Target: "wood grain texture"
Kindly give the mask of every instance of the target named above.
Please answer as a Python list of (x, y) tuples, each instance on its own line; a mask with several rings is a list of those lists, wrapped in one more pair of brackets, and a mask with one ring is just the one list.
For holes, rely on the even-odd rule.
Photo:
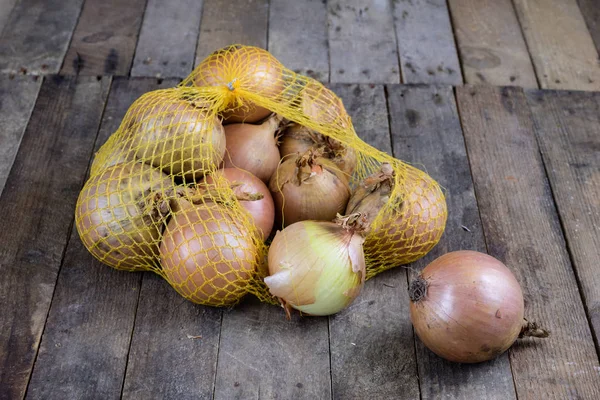
[(399, 83), (400, 78), (396, 40), (394, 32), (393, 12), (391, 3), (386, 1), (372, 0), (365, 1), (357, 0), (333, 0), (328, 2), (329, 47), (330, 57), (330, 82), (366, 83)]
[[(459, 250), (471, 250), (486, 252), (486, 248), (463, 137), (452, 88), (444, 86), (408, 86), (388, 85), (387, 90), (394, 156), (426, 171), (444, 187), (448, 209), (448, 219), (445, 232), (437, 246), (423, 258), (412, 264), (408, 273), (411, 281), (430, 262), (447, 252)], [(516, 396), (507, 353), (492, 361), (474, 365), (447, 362), (427, 349), (420, 340), (416, 339), (418, 374), (422, 399), (515, 399)], [(401, 290), (407, 290), (405, 283)]]
[(37, 77), (26, 77), (18, 76), (12, 77), (5, 75), (0, 76), (0, 196), (4, 187), (23, 135), (37, 97), (42, 80)]
[(128, 75), (132, 63), (138, 35), (147, 0), (125, 0), (91, 1), (87, 0), (84, 5), (76, 28), (61, 70), (61, 74), (108, 75)]
[(556, 203), (562, 222), (573, 263), (577, 273), (590, 320), (594, 331), (597, 345), (600, 334), (600, 278), (597, 267), (600, 263), (600, 93), (574, 92), (552, 92), (537, 91), (528, 93), (528, 98), (534, 117), (537, 135)]
[(160, 277), (152, 273), (144, 274), (124, 385), (123, 399), (212, 399), (221, 324), (221, 309), (196, 305), (183, 298)]
[(596, 46), (597, 51), (600, 53), (600, 3), (596, 0), (577, 0), (579, 6), (582, 14), (586, 22), (589, 31)]
[(196, 52), (195, 64), (197, 65), (210, 54), (216, 50), (232, 44), (238, 44), (255, 46), (265, 49), (267, 48), (267, 35), (269, 16), (269, 0), (205, 0), (199, 39)]
[(17, 1), (18, 0), (0, 0), (0, 33), (1, 33), (8, 20), (13, 9)]
[(460, 54), (465, 82), (472, 84), (485, 84), (507, 86), (518, 86), (530, 88), (537, 88), (538, 86), (532, 62), (511, 0), (449, 0), (449, 4), (458, 46)]
[(203, 0), (173, 0), (169, 1), (155, 0), (148, 0), (131, 71), (132, 76), (176, 77), (183, 78), (191, 72), (194, 64), (194, 53), (196, 46), (202, 12)]
[(21, 0), (15, 6), (0, 36), (0, 72), (4, 73), (25, 72), (35, 74), (57, 73), (60, 69), (82, 7), (84, 0)]
[(288, 68), (316, 79), (322, 82), (329, 82), (329, 60), (327, 18), (327, 9), (326, 2), (319, 0), (296, 0), (292, 2), (287, 0), (270, 0), (269, 10), (268, 50)]
[[(73, 229), (60, 272), (32, 376), (27, 392), (27, 397), (36, 399), (57, 398), (115, 398), (120, 397), (140, 290), (142, 274), (130, 273), (114, 270), (100, 263), (86, 250), (78, 236), (77, 230)], [(116, 78), (112, 83), (95, 146), (95, 152), (118, 127), (126, 111), (136, 98), (145, 92), (160, 88), (155, 79), (132, 79)]]
[(402, 75), (402, 82), (407, 83), (437, 83), (453, 85), (459, 85), (463, 83), (460, 65), (456, 48), (446, 0), (393, 0), (395, 28), (399, 52)]
[(600, 66), (598, 62), (598, 54), (576, 1), (577, 0), (513, 0), (522, 27), (541, 87), (547, 89), (600, 90)]
[(109, 77), (98, 81), (95, 77), (67, 78), (53, 76), (44, 80), (34, 109), (0, 200), (0, 210), (12, 210), (3, 214), (3, 225), (12, 228), (0, 230), (0, 267), (3, 278), (0, 283), (0, 398), (19, 399), (23, 397), (37, 351), (63, 255), (70, 233), (76, 199), (81, 188), (98, 129), (110, 83)]
[(215, 386), (214, 399), (221, 400), (259, 398), (304, 399), (331, 398), (331, 390), (328, 331), (326, 318), (318, 317), (300, 317), (299, 313), (294, 313), (291, 321), (286, 320), (284, 311), (278, 307), (260, 303), (254, 298), (249, 298), (233, 309), (224, 311), (223, 317)]
[(487, 245), (490, 254), (502, 261), (514, 272), (524, 291), (526, 319), (536, 321), (551, 331), (551, 337), (545, 341), (529, 339), (517, 341), (509, 353), (518, 399), (554, 399), (577, 398), (594, 399), (600, 397), (599, 363), (577, 285), (535, 137), (532, 117), (522, 89), (463, 86), (456, 89), (459, 108)]
[[(409, 302), (407, 289), (406, 272), (405, 268), (396, 268), (387, 271), (367, 282), (359, 297), (348, 307), (339, 313), (330, 317), (331, 368), (332, 372), (333, 397), (337, 399), (361, 399), (370, 398), (383, 399), (396, 398), (400, 392), (403, 398), (419, 398), (419, 393), (412, 331), (409, 318)], [(380, 85), (355, 85), (333, 84), (330, 88), (341, 97), (359, 136), (374, 147), (391, 154), (391, 146), (384, 88)]]

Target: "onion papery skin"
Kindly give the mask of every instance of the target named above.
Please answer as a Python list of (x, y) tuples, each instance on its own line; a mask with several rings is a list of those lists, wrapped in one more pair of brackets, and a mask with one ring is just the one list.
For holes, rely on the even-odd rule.
[[(492, 359), (506, 351), (518, 337), (523, 325), (524, 305), (523, 295), (519, 284), (513, 274), (503, 263), (488, 255), (473, 251), (456, 251), (444, 255), (435, 260), (422, 271), (419, 277), (426, 282), (426, 290), (423, 297), (415, 301), (411, 292), (410, 315), (415, 331), (423, 343), (436, 354), (450, 361), (465, 363), (476, 363)], [(416, 284), (412, 283), (411, 288)]]
[(291, 157), (281, 163), (269, 182), (269, 188), (273, 196), (277, 224), (287, 226), (299, 221), (312, 220), (330, 221), (345, 210), (350, 194), (349, 184), (347, 179), (331, 161), (321, 157), (306, 162), (302, 161), (302, 155), (295, 158)]
[(350, 199), (345, 214), (360, 213), (367, 219), (369, 225), (364, 246), (368, 259), (381, 264), (397, 265), (414, 261), (429, 252), (438, 242), (445, 229), (447, 214), (446, 202), (442, 191), (432, 178), (424, 174), (418, 174), (414, 171), (407, 169), (404, 183), (403, 193), (407, 193), (403, 198), (394, 192), (395, 188), (395, 178), (392, 172), (385, 180), (372, 184), (367, 183), (375, 174), (365, 179), (357, 188)]
[(79, 196), (76, 208), (76, 226), (82, 241), (88, 250), (100, 261), (116, 269), (135, 271), (147, 270), (156, 264), (160, 234), (164, 220), (152, 203), (153, 193), (161, 193), (172, 184), (171, 179), (160, 171), (140, 163), (114, 165), (101, 174), (92, 177), (86, 183)]
[(303, 154), (310, 149), (319, 149), (323, 152), (323, 156), (331, 160), (337, 165), (339, 169), (350, 177), (356, 167), (357, 161), (356, 155), (354, 149), (334, 139), (328, 137), (296, 123), (290, 123), (288, 127), (284, 130), (280, 139), (279, 150), (281, 159), (291, 155)]
[(246, 294), (257, 264), (257, 250), (250, 232), (239, 222), (234, 220), (233, 214), (227, 207), (214, 203), (192, 205), (181, 199), (179, 209), (171, 218), (164, 233), (160, 248), (160, 256), (162, 272), (166, 279), (179, 294), (195, 303), (214, 306), (230, 306), (235, 304)]
[(129, 132), (128, 146), (135, 154), (136, 158), (163, 170), (165, 173), (185, 178), (188, 183), (199, 180), (207, 173), (216, 170), (223, 160), (226, 144), (223, 126), (216, 115), (211, 115), (208, 108), (191, 101), (187, 101), (168, 89), (160, 91), (151, 92), (143, 96), (134, 103), (125, 118), (124, 122)]
[(277, 168), (280, 160), (280, 155), (275, 134), (278, 128), (278, 119), (275, 115), (260, 125), (242, 124), (244, 123), (225, 125), (226, 147), (226, 153), (224, 159), (224, 168), (240, 168), (248, 171), (266, 183), (267, 183)]
[(272, 111), (241, 98), (244, 92), (276, 100), (283, 90), (284, 86), (283, 73), (284, 67), (278, 60), (265, 50), (253, 47), (244, 47), (233, 45), (217, 51), (205, 59), (192, 74), (195, 86), (219, 86), (230, 92), (228, 99), (229, 103), (221, 114), (226, 123), (257, 123), (270, 115)]
[(291, 225), (276, 234), (270, 247), (268, 256), (269, 276), (264, 279), (272, 294), (291, 307), (309, 315), (322, 316), (334, 314), (348, 306), (359, 294), (364, 284), (365, 274), (365, 263), (362, 245), (364, 240), (362, 236), (333, 222), (317, 221), (303, 221)]
[(272, 196), (267, 186), (259, 179), (247, 171), (234, 168), (224, 168), (206, 177), (205, 182), (211, 184), (219, 181), (219, 179), (224, 179), (231, 185), (237, 185), (231, 188), (236, 196), (241, 197), (245, 194), (261, 194), (264, 198), (256, 200), (239, 200), (240, 206), (247, 210), (252, 217), (255, 225), (263, 240), (269, 237), (273, 227), (275, 211)]

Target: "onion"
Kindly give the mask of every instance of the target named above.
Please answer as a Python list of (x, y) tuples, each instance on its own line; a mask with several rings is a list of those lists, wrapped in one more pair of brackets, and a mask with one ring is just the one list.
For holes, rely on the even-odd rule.
[(149, 266), (154, 265), (158, 252), (158, 244), (160, 237), (160, 231), (165, 218), (159, 212), (153, 203), (159, 193), (172, 184), (171, 179), (160, 171), (139, 163), (117, 165), (107, 169), (104, 173), (94, 176), (86, 183), (79, 196), (76, 209), (76, 226), (82, 241), (90, 252), (102, 262), (117, 269), (136, 270), (146, 270)]
[[(397, 204), (389, 204), (395, 185), (395, 173), (389, 163), (383, 163), (380, 171), (366, 178), (356, 189), (349, 201), (346, 210), (346, 214), (355, 213), (361, 213), (370, 225), (364, 246), (366, 255), (371, 259), (387, 263), (391, 261), (404, 263), (414, 261), (431, 250), (436, 245), (444, 230), (446, 221), (446, 205), (443, 194), (433, 180), (428, 175), (420, 175), (412, 169), (407, 169), (404, 184), (404, 190), (406, 194)], [(374, 224), (382, 210), (386, 210), (379, 221)]]
[[(234, 168), (225, 168), (214, 173), (206, 177), (205, 181), (210, 184), (223, 178), (230, 184), (236, 196), (239, 200), (239, 204), (250, 213), (259, 232), (263, 240), (269, 236), (273, 227), (274, 221), (274, 205), (272, 197), (268, 188), (260, 179), (248, 172)], [(244, 195), (258, 194), (262, 195), (262, 199), (252, 200), (244, 200)]]
[(304, 115), (310, 119), (314, 123), (330, 129), (348, 129), (351, 125), (350, 119), (340, 98), (332, 91), (325, 87), (318, 81), (310, 80), (302, 92), (302, 108)]
[(319, 221), (302, 221), (291, 225), (277, 233), (270, 247), (268, 255), (269, 276), (263, 279), (273, 295), (279, 298), (289, 315), (289, 306), (309, 315), (321, 316), (331, 315), (345, 308), (359, 295), (365, 281), (365, 262), (362, 247), (363, 237), (350, 227), (331, 222)]
[(183, 176), (186, 180), (200, 179), (205, 173), (216, 170), (223, 159), (225, 151), (225, 137), (223, 128), (218, 118), (210, 113), (209, 109), (200, 104), (183, 99), (171, 89), (149, 92), (137, 100), (128, 112), (125, 118), (125, 125), (131, 136), (131, 148), (135, 151), (136, 157), (149, 164), (161, 169), (166, 173), (178, 176)]
[(334, 139), (321, 134), (299, 124), (295, 123), (290, 123), (284, 131), (280, 139), (279, 149), (280, 155), (283, 158), (291, 154), (302, 154), (312, 148), (320, 148), (324, 156), (332, 160), (338, 166), (340, 170), (348, 175), (352, 174), (356, 166), (357, 161), (354, 149)]
[(335, 218), (337, 214), (343, 212), (350, 196), (350, 190), (347, 178), (339, 170), (336, 165), (329, 160), (318, 156), (317, 152), (309, 151), (303, 155), (288, 159), (281, 163), (269, 182), (269, 188), (273, 196), (276, 212), (277, 223), (282, 223), (286, 226), (302, 220), (320, 220), (329, 221)]
[[(229, 123), (239, 122), (256, 123), (270, 115), (271, 111), (263, 107), (258, 106), (242, 98), (243, 94), (237, 96), (237, 92), (248, 92), (275, 100), (283, 90), (284, 86), (283, 74), (284, 66), (266, 50), (254, 47), (233, 45), (224, 48), (213, 53), (202, 62), (193, 73), (193, 81), (196, 86), (222, 86), (231, 92), (229, 108), (222, 113), (224, 120)], [(242, 104), (238, 104), (241, 100)]]
[(235, 221), (230, 210), (224, 206), (214, 203), (208, 203), (196, 206), (184, 200), (179, 200), (179, 209), (171, 218), (164, 233), (160, 248), (160, 259), (165, 277), (178, 293), (195, 303), (216, 306), (233, 305), (245, 295), (257, 264), (257, 249), (248, 230), (240, 222)]
[(224, 160), (224, 165), (226, 168), (233, 167), (240, 168), (248, 171), (263, 181), (268, 182), (270, 178), (277, 168), (280, 160), (279, 151), (277, 145), (276, 131), (278, 130), (280, 118), (274, 115), (260, 125), (244, 124), (232, 124), (225, 126), (226, 146), (226, 154)]
[(90, 168), (90, 176), (94, 176), (101, 172), (107, 168), (119, 164), (124, 164), (135, 161), (135, 151), (123, 145), (128, 142), (122, 140), (118, 135), (111, 135), (107, 141), (95, 155)]
[(524, 301), (520, 285), (512, 273), (503, 263), (488, 255), (473, 251), (457, 251), (443, 255), (427, 266), (409, 286), (411, 320), (418, 336), (429, 349), (445, 359), (456, 362), (473, 363), (489, 360), (501, 354), (509, 348), (519, 336), (547, 337), (549, 333), (524, 319)]

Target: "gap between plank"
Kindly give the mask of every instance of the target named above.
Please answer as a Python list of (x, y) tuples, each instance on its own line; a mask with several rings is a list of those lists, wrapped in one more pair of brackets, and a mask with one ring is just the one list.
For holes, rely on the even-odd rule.
[(146, 16), (146, 12), (148, 7), (148, 2), (151, 0), (146, 0), (144, 5), (144, 9), (142, 13), (142, 19), (140, 22), (136, 37), (136, 41), (134, 50), (132, 54), (131, 61), (128, 70), (127, 77), (131, 77), (131, 71), (133, 67), (134, 62), (136, 53), (138, 48), (139, 40), (143, 23)]
[[(82, 13), (84, 5), (85, 7), (86, 0), (82, 0), (81, 5), (77, 18), (70, 35), (69, 41), (66, 47), (66, 49), (63, 55), (61, 63), (56, 74), (58, 75), (62, 69), (64, 65), (68, 51), (72, 43), (74, 35), (80, 20)], [(75, 76), (79, 76), (79, 68), (76, 72)], [(111, 86), (112, 84), (112, 75), (111, 77)], [(61, 264), (60, 269), (62, 266), (62, 259)], [(37, 357), (37, 351), (36, 353), (36, 359)], [(71, 230), (68, 234), (70, 235)], [(104, 108), (103, 111), (104, 114)], [(110, 87), (109, 90), (110, 92)], [(95, 141), (94, 144), (95, 146)]]
[[(198, 34), (197, 34), (195, 46), (194, 51), (194, 55), (192, 65), (192, 71), (196, 70), (197, 62), (197, 58), (199, 42), (200, 42), (201, 30), (202, 18), (204, 13), (205, 1), (203, 0), (201, 9), (200, 11), (198, 27)], [(213, 399), (214, 397), (214, 390), (213, 391)], [(200, 64), (201, 60), (197, 63)], [(215, 377), (216, 375), (216, 369), (215, 371)], [(183, 80), (182, 78), (180, 82)], [(214, 385), (213, 388), (214, 389)]]
[(216, 383), (218, 371), (218, 366), (219, 356), (221, 344), (222, 333), (223, 317), (223, 310), (221, 310), (220, 315), (219, 336), (219, 337), (216, 356), (215, 361), (215, 370), (213, 379), (212, 398), (214, 400), (215, 398), (216, 387)]
[[(454, 21), (453, 21), (451, 8), (448, 0), (446, 0), (447, 11), (453, 38), (459, 64), (461, 76), (463, 84), (467, 84), (466, 77), (464, 73), (463, 62), (456, 32), (454, 25)], [(462, 123), (461, 125), (461, 133), (462, 131)], [(455, 97), (455, 103), (456, 101), (456, 95)], [(454, 87), (453, 90), (454, 93)]]
[(515, 14), (520, 29), (521, 35), (523, 38), (530, 61), (534, 71), (537, 84), (540, 89), (542, 88), (541, 82), (539, 76), (539, 72), (537, 66), (532, 57), (531, 50), (527, 39), (524, 32), (522, 23), (515, 5), (514, 0), (510, 0), (514, 14)]

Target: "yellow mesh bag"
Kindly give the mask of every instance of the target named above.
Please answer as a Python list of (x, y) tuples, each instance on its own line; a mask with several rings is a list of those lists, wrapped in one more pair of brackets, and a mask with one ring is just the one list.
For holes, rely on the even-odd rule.
[[(268, 246), (241, 202), (246, 200), (232, 184), (215, 172), (222, 164), (226, 152), (223, 122), (257, 122), (274, 113), (353, 149), (357, 164), (348, 182), (358, 198), (376, 197), (382, 208), (374, 215), (365, 239), (365, 254), (368, 278), (394, 266), (411, 262), (425, 255), (440, 239), (446, 223), (446, 206), (444, 196), (438, 184), (425, 173), (370, 146), (359, 139), (340, 99), (320, 83), (287, 69), (266, 51), (255, 47), (233, 45), (210, 54), (178, 87), (145, 93), (131, 106), (118, 129), (101, 148), (94, 158), (89, 179), (82, 190), (76, 207), (76, 226), (84, 244), (98, 260), (116, 269), (132, 271), (149, 270), (161, 275), (184, 297), (197, 303), (215, 306), (231, 306), (249, 292), (266, 302), (277, 303), (262, 280), (269, 273), (266, 263)], [(348, 211), (361, 211), (356, 204), (350, 204)]]

